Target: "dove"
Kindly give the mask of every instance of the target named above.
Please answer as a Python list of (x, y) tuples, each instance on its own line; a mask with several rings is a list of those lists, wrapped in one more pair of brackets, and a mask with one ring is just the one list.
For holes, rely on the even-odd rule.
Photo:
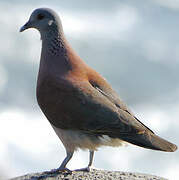
[(54, 10), (47, 8), (38, 8), (33, 11), (27, 23), (21, 27), (20, 32), (21, 32), (30, 28), (36, 28), (40, 33), (42, 42), (42, 46), (39, 70), (38, 75), (36, 91), (37, 101), (42, 111), (45, 115), (54, 130), (66, 149), (66, 157), (56, 171), (70, 171), (66, 166), (72, 157), (75, 151), (79, 149), (85, 150), (89, 150), (89, 162), (87, 167), (80, 170), (90, 171), (93, 161), (94, 153), (100, 146), (111, 146), (118, 147), (127, 143), (139, 146), (144, 148), (168, 152), (174, 152), (177, 148), (177, 146), (158, 136), (149, 128), (141, 122), (121, 100), (115, 90), (113, 90), (111, 86), (101, 75), (86, 64), (76, 53), (66, 39), (60, 18)]

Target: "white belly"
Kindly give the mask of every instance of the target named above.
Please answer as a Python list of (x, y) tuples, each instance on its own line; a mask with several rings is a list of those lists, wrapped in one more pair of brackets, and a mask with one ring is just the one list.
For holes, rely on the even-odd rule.
[(69, 151), (73, 151), (79, 149), (77, 148), (83, 149), (96, 150), (101, 146), (119, 146), (126, 145), (127, 143), (119, 139), (115, 138), (110, 138), (110, 137), (106, 135), (98, 136), (98, 137), (94, 135), (88, 134), (81, 131), (67, 130), (57, 128), (51, 124), (58, 137), (59, 137), (62, 142), (67, 150)]

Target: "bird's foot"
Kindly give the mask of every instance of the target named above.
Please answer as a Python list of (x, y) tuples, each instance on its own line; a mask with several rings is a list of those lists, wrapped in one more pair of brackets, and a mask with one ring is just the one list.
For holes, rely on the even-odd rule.
[(89, 166), (88, 167), (77, 169), (73, 171), (78, 171), (89, 172), (93, 169), (91, 168), (93, 167)]
[(63, 173), (72, 174), (72, 171), (65, 167), (66, 168), (62, 167), (64, 168), (58, 167), (60, 168), (49, 170), (51, 171), (47, 171), (44, 173), (49, 174), (56, 174)]
[(69, 174), (72, 174), (72, 171), (67, 168), (61, 167), (60, 168), (49, 170), (51, 171), (47, 171), (43, 172), (40, 176), (33, 176), (33, 178), (34, 180), (38, 180), (45, 179), (51, 177), (55, 177), (59, 174), (63, 173), (64, 176), (65, 174), (65, 176)]

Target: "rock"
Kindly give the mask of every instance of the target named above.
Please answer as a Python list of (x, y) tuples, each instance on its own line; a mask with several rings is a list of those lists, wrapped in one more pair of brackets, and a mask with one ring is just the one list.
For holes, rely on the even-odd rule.
[(101, 170), (93, 169), (89, 172), (75, 171), (72, 172), (72, 174), (66, 173), (65, 172), (57, 174), (49, 174), (45, 172), (39, 173), (28, 174), (26, 175), (10, 179), (13, 180), (104, 180), (102, 179), (107, 180), (168, 180), (165, 178), (159, 177), (152, 175), (137, 173), (125, 172), (117, 171), (113, 171)]

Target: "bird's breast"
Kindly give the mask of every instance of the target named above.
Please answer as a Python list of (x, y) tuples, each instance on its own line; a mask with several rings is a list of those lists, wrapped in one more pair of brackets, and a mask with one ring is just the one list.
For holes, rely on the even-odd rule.
[(58, 82), (53, 79), (49, 78), (45, 78), (45, 79), (41, 80), (43, 79), (38, 80), (36, 92), (37, 100), (40, 107), (43, 112), (49, 121), (54, 125), (58, 127), (66, 129), (68, 124), (72, 121), (70, 116), (68, 115), (68, 111), (65, 105), (65, 104), (70, 103), (66, 101), (69, 101), (68, 94), (72, 93), (69, 91), (73, 91), (72, 88), (68, 87), (68, 83), (60, 82), (58, 80)]

